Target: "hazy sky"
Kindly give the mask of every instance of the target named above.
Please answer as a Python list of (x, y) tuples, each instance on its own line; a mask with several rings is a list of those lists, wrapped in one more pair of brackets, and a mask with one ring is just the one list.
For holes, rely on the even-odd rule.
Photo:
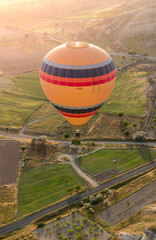
[(24, 2), (22, 1), (26, 2), (39, 1), (37, 0), (0, 0), (0, 5), (3, 6), (8, 4), (12, 4), (22, 2)]

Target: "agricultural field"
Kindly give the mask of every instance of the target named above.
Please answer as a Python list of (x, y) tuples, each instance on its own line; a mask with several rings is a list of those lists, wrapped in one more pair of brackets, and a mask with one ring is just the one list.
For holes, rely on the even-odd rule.
[(42, 101), (37, 99), (35, 100), (34, 98), (33, 100), (25, 95), (20, 94), (15, 92), (5, 91), (1, 91), (0, 94), (0, 109), (1, 115), (0, 122), (0, 126), (3, 127), (19, 128), (23, 126), (26, 120), (42, 103)]
[(37, 228), (33, 233), (34, 233), (36, 237), (40, 238), (42, 240), (46, 240), (48, 236), (50, 239), (52, 235), (53, 239), (53, 240), (57, 240), (60, 239), (60, 236), (64, 237), (64, 239), (73, 239), (77, 239), (79, 238), (74, 238), (78, 235), (85, 237), (85, 239), (96, 239), (101, 240), (110, 238), (110, 240), (113, 236), (102, 228), (97, 222), (94, 222), (88, 218), (77, 213), (75, 214), (71, 214), (62, 218), (58, 221), (59, 220), (56, 220), (47, 224), (41, 228)]
[(14, 84), (13, 90), (15, 90), (21, 94), (28, 96), (30, 96), (34, 98), (43, 100), (47, 98), (46, 97), (45, 94), (44, 94), (40, 84), (39, 77), (39, 71), (31, 71), (33, 72), (29, 72), (12, 77)]
[(121, 172), (135, 167), (146, 162), (151, 161), (156, 158), (156, 150), (148, 148), (149, 147), (140, 147), (136, 148), (128, 148), (122, 149), (118, 148), (114, 149), (103, 149), (96, 152), (92, 154), (78, 158), (77, 161), (78, 165), (84, 170), (93, 175), (97, 174), (103, 171), (111, 169), (116, 169), (120, 171)]
[(18, 172), (18, 167), (20, 159), (20, 149), (21, 143), (18, 141), (2, 139), (0, 141), (0, 180), (0, 186), (8, 185), (11, 184), (15, 184), (17, 180)]
[(16, 185), (12, 184), (4, 186), (0, 186), (0, 219), (0, 226), (6, 224), (14, 219), (16, 214)]
[(18, 203), (17, 212), (18, 216), (22, 216), (49, 205), (65, 197), (68, 193), (67, 189), (78, 184), (85, 186), (85, 181), (78, 176), (70, 165), (54, 164), (48, 165), (45, 165), (34, 168), (29, 169), (22, 172), (19, 179), (18, 192)]
[[(117, 82), (115, 88), (112, 93), (109, 100), (106, 102), (96, 115), (91, 119), (92, 123), (88, 123), (82, 130), (82, 136), (86, 137), (113, 138), (124, 138), (123, 130), (129, 130), (129, 138), (132, 138), (133, 134), (142, 127), (140, 120), (141, 120), (145, 114), (147, 99), (146, 95), (144, 94), (149, 85), (146, 79), (150, 76), (150, 72), (144, 70), (135, 72), (135, 67), (131, 71), (127, 70), (123, 72), (118, 75)], [(41, 108), (37, 109), (30, 117), (28, 121), (36, 120), (37, 118), (41, 118), (44, 116), (51, 116), (51, 118), (42, 120), (32, 124), (27, 127), (26, 132), (34, 132), (47, 133), (53, 135), (54, 137), (57, 133), (60, 139), (67, 131), (70, 134), (74, 134), (70, 126), (58, 112), (48, 103), (44, 103)], [(122, 120), (116, 115), (120, 112), (124, 112), (124, 116)], [(128, 126), (126, 127), (122, 126), (122, 121), (128, 121)], [(98, 115), (100, 111), (101, 115)], [(106, 124), (102, 124), (103, 121)]]
[(135, 116), (140, 115), (144, 115), (145, 113), (145, 109), (147, 101), (145, 96), (144, 93), (148, 86), (147, 78), (150, 74), (146, 72), (136, 72), (128, 70), (128, 71), (122, 73), (118, 76), (117, 80), (116, 85), (110, 97), (100, 110), (100, 112), (109, 113), (116, 113), (123, 112), (124, 114), (135, 115)]

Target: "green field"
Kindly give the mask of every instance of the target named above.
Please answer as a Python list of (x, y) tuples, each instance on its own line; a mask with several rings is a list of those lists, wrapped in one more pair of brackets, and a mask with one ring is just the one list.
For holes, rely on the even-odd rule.
[(100, 110), (100, 112), (109, 113), (116, 113), (123, 112), (124, 114), (135, 115), (142, 115), (145, 113), (145, 109), (147, 100), (145, 95), (144, 93), (148, 86), (147, 82), (146, 77), (148, 77), (148, 73), (144, 72), (137, 73), (128, 71), (124, 72), (117, 77), (117, 79), (115, 87), (107, 102), (106, 102)]
[(5, 91), (1, 91), (0, 94), (0, 114), (1, 112), (0, 124), (1, 126), (10, 127), (21, 127), (29, 116), (31, 114), (42, 104), (42, 101), (41, 100), (28, 98), (27, 96), (23, 95), (13, 92)]
[(46, 97), (41, 87), (39, 77), (39, 71), (32, 71), (27, 73), (21, 74), (15, 77), (13, 77), (13, 80), (15, 84), (14, 88), (16, 88), (16, 92), (17, 91), (28, 96), (33, 96), (31, 97), (37, 98), (46, 99)]
[(67, 165), (59, 165), (53, 164), (55, 165), (46, 165), (26, 170), (22, 172), (19, 179), (18, 196), (18, 216), (21, 216), (27, 214), (36, 210), (42, 208), (59, 200), (64, 197), (68, 193), (67, 189), (72, 186), (79, 184), (84, 187), (85, 181), (78, 176), (71, 166)]
[[(77, 161), (80, 167), (88, 172), (92, 174), (97, 174), (103, 171), (108, 169), (113, 168), (117, 169), (121, 171), (127, 170), (131, 168), (135, 167), (148, 161), (150, 161), (156, 157), (156, 151), (149, 148), (129, 148), (125, 149), (103, 149), (96, 152), (92, 154), (82, 157), (80, 157)], [(115, 162), (114, 164), (113, 160), (117, 160), (116, 164)]]
[[(32, 120), (46, 117), (47, 116), (52, 116), (52, 118), (32, 124), (28, 128), (35, 131), (58, 134), (58, 129), (62, 138), (63, 133), (67, 131), (72, 134), (72, 128), (56, 110), (47, 102), (44, 103), (45, 99), (47, 100), (41, 88), (38, 73), (38, 71), (33, 71), (26, 73), (11, 78), (12, 82), (12, 86), (9, 90), (5, 91), (0, 90), (0, 110), (1, 114), (0, 125), (6, 127), (21, 127), (26, 122), (32, 121)], [(144, 113), (147, 99), (144, 93), (148, 86), (147, 80), (146, 80), (149, 75), (147, 72), (133, 72), (127, 71), (119, 75), (117, 79), (116, 85), (109, 99), (103, 106), (99, 111), (103, 113), (116, 113), (123, 112), (124, 114), (135, 115), (143, 115)], [(92, 120), (92, 125), (94, 122)]]

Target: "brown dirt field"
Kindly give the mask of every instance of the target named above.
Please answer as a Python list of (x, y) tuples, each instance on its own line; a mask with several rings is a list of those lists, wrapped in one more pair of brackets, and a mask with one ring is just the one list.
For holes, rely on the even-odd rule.
[(99, 174), (93, 176), (99, 181), (102, 181), (106, 179), (119, 173), (120, 171), (116, 169), (112, 168), (109, 169), (104, 171), (99, 173)]
[(16, 75), (24, 72), (29, 71), (36, 69), (39, 69), (41, 62), (44, 56), (47, 52), (47, 50), (30, 53), (25, 53), (20, 47), (16, 46), (12, 47), (6, 47), (0, 48), (0, 65), (2, 69), (4, 75)]
[(5, 185), (11, 184), (16, 182), (16, 180), (18, 173), (18, 165), (20, 157), (20, 150), (19, 152), (20, 146), (20, 142), (12, 140), (0, 140), (0, 179), (0, 186)]

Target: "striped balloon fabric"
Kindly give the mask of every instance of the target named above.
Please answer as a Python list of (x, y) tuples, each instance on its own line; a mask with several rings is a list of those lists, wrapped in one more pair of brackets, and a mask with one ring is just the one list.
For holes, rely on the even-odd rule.
[(50, 51), (44, 58), (40, 68), (40, 79), (41, 85), (45, 94), (54, 106), (66, 119), (70, 123), (77, 129), (84, 125), (97, 111), (103, 104), (107, 100), (113, 89), (115, 84), (116, 76), (116, 70), (113, 62), (110, 56), (102, 49), (94, 45), (82, 42), (69, 42), (59, 46)]

